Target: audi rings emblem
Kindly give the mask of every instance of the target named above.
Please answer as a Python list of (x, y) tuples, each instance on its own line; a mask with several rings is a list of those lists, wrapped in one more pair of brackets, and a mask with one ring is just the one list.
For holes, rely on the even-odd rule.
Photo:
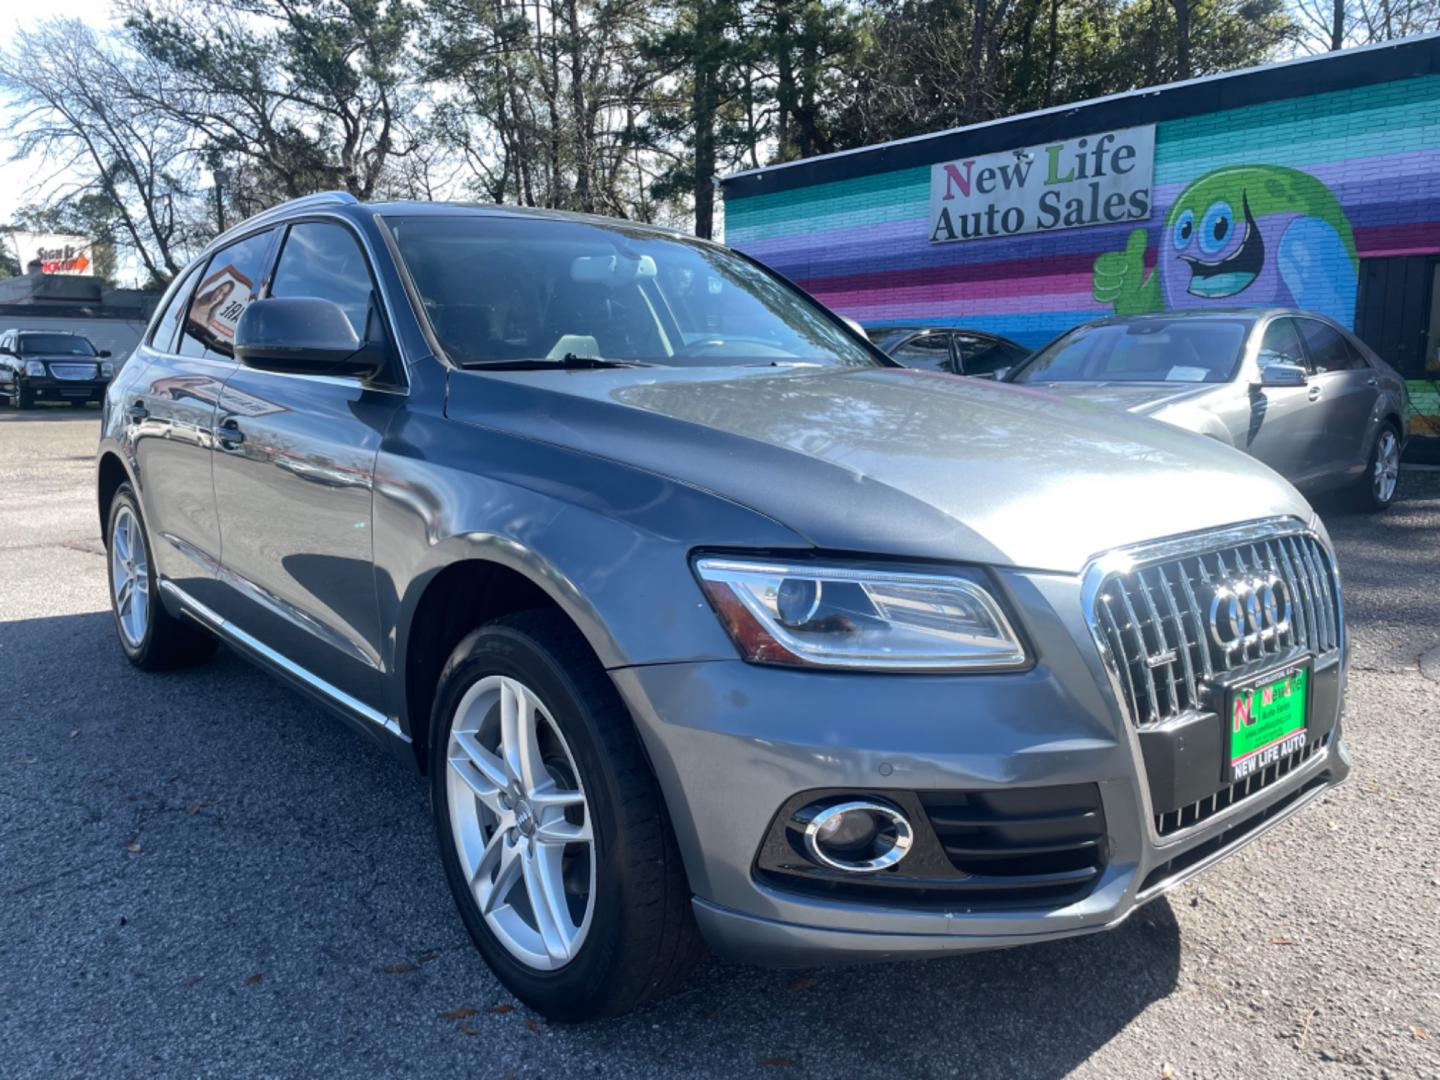
[(1213, 590), (1208, 615), (1209, 630), (1212, 641), (1226, 653), (1272, 641), (1277, 635), (1289, 632), (1292, 609), (1290, 594), (1284, 580), (1275, 575), (1227, 579), (1216, 584)]

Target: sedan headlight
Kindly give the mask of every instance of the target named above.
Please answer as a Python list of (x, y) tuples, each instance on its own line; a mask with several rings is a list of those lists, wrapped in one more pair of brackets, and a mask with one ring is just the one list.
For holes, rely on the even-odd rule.
[(48, 374), (44, 362), (37, 360), (29, 360), (25, 362), (24, 369), (27, 375), (33, 377), (44, 377)]
[(703, 557), (693, 564), (706, 592), (744, 658), (752, 662), (857, 669), (928, 671), (1016, 668), (1028, 663), (1024, 647), (1001, 607), (979, 578), (956, 573), (934, 574), (822, 565)]

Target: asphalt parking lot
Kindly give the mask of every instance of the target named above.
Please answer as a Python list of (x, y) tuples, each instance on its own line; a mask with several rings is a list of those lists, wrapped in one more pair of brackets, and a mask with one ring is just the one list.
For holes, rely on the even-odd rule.
[(1440, 712), (1440, 472), (1404, 472), (1400, 503), (1379, 519), (1325, 510), (1338, 550), (1355, 653), (1346, 726), (1356, 766), (1351, 782), (1223, 864), (1105, 935), (937, 962), (783, 973), (709, 961), (681, 995), (628, 1018), (580, 1026), (549, 1025), (514, 1002), (488, 973), (454, 913), (434, 848), (424, 787), (413, 773), (229, 652), (201, 669), (160, 677), (133, 671), (114, 642), (92, 489), (96, 412), (0, 410), (0, 1076), (403, 1075), (502, 1077), (621, 1076), (909, 1076), (1140, 1077), (1440, 1075)]

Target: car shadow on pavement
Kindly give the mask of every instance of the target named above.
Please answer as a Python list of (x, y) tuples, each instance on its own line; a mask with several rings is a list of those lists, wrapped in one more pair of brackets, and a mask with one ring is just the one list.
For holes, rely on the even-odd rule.
[[(305, 1010), (322, 997), (420, 1062), (436, 1051), (435, 1033), (396, 1018), (434, 1018), (461, 1004), (502, 1012), (512, 1000), (476, 954), (454, 912), (435, 853), (424, 782), (404, 761), (373, 746), (301, 696), (225, 650), (203, 667), (158, 676), (135, 671), (115, 646), (110, 613), (98, 612), (0, 623), (0, 747), (5, 797), (26, 808), (2, 827), (8, 856), (0, 864), (0, 939), (10, 941), (16, 1000), (60, 1001), (29, 1033), (42, 1055), (68, 1016), (87, 1016), (103, 999), (127, 1000), (127, 1025), (106, 1030), (105, 1061), (160, 1037), (176, 1046), (215, 1042), (215, 1028), (265, 1023), (277, 1048), (306, 1031)], [(623, 1018), (551, 1030), (564, 1039), (564, 1052), (604, 1062), (619, 1075), (666, 1073), (741, 1075), (832, 1075), (1065, 1075), (1177, 985), (1181, 931), (1167, 902), (1160, 899), (1109, 933), (945, 960), (782, 972), (707, 959), (678, 995)], [(260, 971), (273, 1001), (237, 1007), (232, 996)], [(49, 945), (48, 925), (90, 926), (94, 932)], [(572, 1060), (538, 1061), (545, 1073), (571, 1071)], [(262, 1072), (284, 1067), (284, 1057), (248, 1063)], [(84, 973), (99, 968), (112, 973), (97, 983)]]
[(709, 1027), (754, 1045), (759, 1063), (775, 1058), (791, 1061), (807, 1074), (834, 1075), (1061, 1077), (1069, 1074), (1125, 1028), (1141, 1012), (1177, 988), (1180, 960), (1180, 928), (1168, 901), (1162, 898), (1142, 909), (1113, 931), (1022, 948), (965, 954), (940, 960), (793, 972), (766, 971), (712, 960), (673, 1004), (609, 1023), (631, 1029), (649, 1024), (668, 1011), (667, 1026), (692, 1013), (686, 1040), (716, 1040)]

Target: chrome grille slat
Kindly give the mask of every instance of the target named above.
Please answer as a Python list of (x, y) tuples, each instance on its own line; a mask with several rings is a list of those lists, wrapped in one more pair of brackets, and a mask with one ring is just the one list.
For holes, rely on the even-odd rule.
[(1300, 578), (1284, 539), (1279, 539), (1276, 543), (1286, 580), (1294, 586), (1294, 595), (1292, 601), (1292, 622), (1301, 635), (1300, 645), (1308, 648), (1314, 639), (1313, 623), (1309, 616), (1310, 609), (1300, 584)]
[(1206, 679), (1213, 678), (1214, 670), (1209, 648), (1205, 638), (1204, 628), (1199, 615), (1200, 608), (1188, 573), (1181, 561), (1179, 574), (1189, 612), (1195, 621), (1196, 639), (1196, 646), (1202, 660)]
[[(1157, 656), (1167, 654), (1174, 647), (1170, 643), (1159, 612), (1155, 604), (1150, 588), (1143, 571), (1137, 571), (1136, 575), (1139, 585), (1139, 590), (1145, 601), (1145, 606), (1154, 628), (1157, 648)], [(1164, 662), (1158, 666), (1164, 669), (1169, 698), (1169, 709), (1172, 713), (1180, 711), (1180, 706), (1174, 674), (1174, 662)]]
[(1162, 594), (1170, 610), (1177, 632), (1180, 637), (1179, 652), (1183, 662), (1186, 689), (1191, 707), (1197, 705), (1199, 700), (1198, 689), (1191, 653), (1191, 647), (1179, 608), (1162, 564), (1156, 570), (1163, 590)]
[[(1340, 646), (1338, 586), (1334, 579), (1334, 559), (1316, 537), (1297, 531), (1241, 537), (1239, 541), (1206, 548), (1202, 537), (1195, 550), (1126, 565), (1102, 577), (1095, 587), (1091, 621), (1131, 722), (1140, 727), (1160, 725), (1179, 717), (1216, 708), (1207, 685), (1241, 668), (1248, 673), (1303, 649), (1323, 658)], [(1222, 597), (1239, 595), (1246, 632), (1236, 640), (1210, 626), (1211, 597), (1223, 587)], [(1289, 625), (1245, 613), (1245, 600), (1259, 597), (1261, 612), (1267, 599), (1290, 603)], [(1214, 808), (1196, 806), (1192, 814), (1207, 816)]]
[(1136, 688), (1129, 664), (1125, 657), (1123, 638), (1114, 614), (1110, 609), (1110, 596), (1102, 594), (1097, 603), (1100, 617), (1105, 625), (1106, 638), (1108, 638), (1107, 663), (1121, 672), (1124, 680), (1127, 700), (1135, 700)]
[(1334, 648), (1338, 641), (1338, 635), (1334, 610), (1334, 601), (1327, 574), (1321, 565), (1323, 558), (1317, 545), (1307, 539), (1304, 546), (1313, 577), (1319, 586), (1319, 592), (1323, 599), (1322, 611), (1326, 624), (1327, 637), (1324, 643), (1326, 649)]
[(1129, 626), (1133, 631), (1137, 647), (1133, 662), (1137, 663), (1144, 676), (1147, 690), (1146, 703), (1150, 723), (1158, 723), (1160, 719), (1158, 708), (1156, 685), (1154, 681), (1153, 674), (1146, 660), (1147, 651), (1134, 606), (1122, 581), (1116, 581), (1119, 586), (1119, 596), (1124, 607)]
[(1302, 594), (1308, 634), (1308, 645), (1317, 649), (1321, 647), (1319, 628), (1319, 616), (1311, 591), (1308, 573), (1305, 568), (1299, 545), (1293, 537), (1286, 537), (1285, 542), (1290, 551), (1295, 570), (1295, 580)]

